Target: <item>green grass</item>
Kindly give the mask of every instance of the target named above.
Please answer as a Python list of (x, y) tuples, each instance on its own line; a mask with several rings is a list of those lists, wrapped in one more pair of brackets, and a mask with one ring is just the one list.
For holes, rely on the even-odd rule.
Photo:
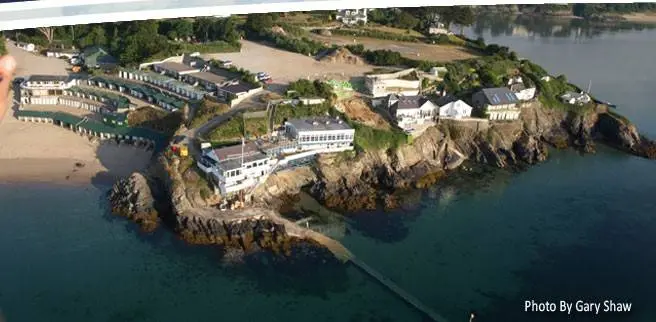
[(203, 100), (195, 113), (194, 117), (189, 123), (188, 128), (195, 128), (200, 126), (207, 122), (214, 117), (222, 114), (228, 111), (230, 108), (227, 104), (217, 103), (207, 100)]
[(355, 122), (351, 122), (351, 124), (355, 130), (354, 145), (360, 150), (367, 151), (391, 149), (395, 149), (409, 143), (408, 136), (400, 130), (396, 129), (390, 130), (382, 130), (371, 127)]
[(244, 132), (244, 122), (243, 118), (241, 114), (233, 116), (230, 120), (223, 123), (216, 128), (211, 131), (207, 135), (208, 139), (213, 142), (226, 142), (237, 141), (243, 136)]
[(246, 137), (258, 136), (266, 135), (268, 131), (267, 118), (249, 118), (244, 120), (244, 129)]
[(324, 104), (308, 106), (300, 106), (294, 107), (290, 105), (281, 105), (276, 107), (274, 121), (274, 125), (282, 124), (285, 120), (297, 118), (309, 117), (316, 116), (324, 116), (328, 113), (334, 116), (336, 112), (330, 104)]

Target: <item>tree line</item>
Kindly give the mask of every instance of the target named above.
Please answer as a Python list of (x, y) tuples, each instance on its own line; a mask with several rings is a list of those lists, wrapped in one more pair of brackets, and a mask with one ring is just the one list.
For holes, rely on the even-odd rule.
[(448, 30), (453, 25), (461, 26), (461, 34), (464, 27), (472, 25), (475, 21), (475, 17), (474, 12), (471, 7), (465, 6), (450, 6), (446, 7), (428, 7), (406, 8), (400, 8), (380, 9), (372, 10), (369, 17), (371, 21), (376, 23), (393, 26), (398, 28), (416, 30), (420, 32), (426, 32), (432, 26), (437, 23), (443, 23)]
[(69, 47), (74, 46), (81, 49), (94, 45), (104, 47), (124, 65), (133, 65), (155, 56), (164, 56), (182, 53), (187, 43), (204, 43), (223, 42), (228, 46), (239, 48), (239, 40), (241, 36), (235, 18), (216, 18), (203, 17), (199, 18), (183, 18), (175, 19), (119, 22), (29, 29), (13, 32), (18, 41), (29, 41), (44, 47)]

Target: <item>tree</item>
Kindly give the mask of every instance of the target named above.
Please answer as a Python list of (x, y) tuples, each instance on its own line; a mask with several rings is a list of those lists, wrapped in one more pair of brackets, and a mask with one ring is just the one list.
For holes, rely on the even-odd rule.
[(475, 21), (475, 17), (473, 12), (471, 8), (462, 6), (460, 7), (454, 7), (453, 12), (454, 17), (452, 22), (460, 26), (460, 34), (463, 35), (464, 33), (464, 27), (472, 25)]
[(244, 24), (244, 28), (249, 31), (256, 33), (260, 33), (261, 32), (270, 30), (273, 26), (275, 21), (277, 20), (277, 16), (269, 13), (263, 14), (249, 14), (245, 23)]
[(51, 44), (54, 39), (54, 27), (40, 27), (36, 29), (43, 34), (46, 38), (48, 42), (48, 44)]
[(414, 29), (419, 24), (419, 20), (416, 18), (411, 14), (405, 11), (402, 11), (397, 15), (395, 25), (400, 28), (407, 29)]

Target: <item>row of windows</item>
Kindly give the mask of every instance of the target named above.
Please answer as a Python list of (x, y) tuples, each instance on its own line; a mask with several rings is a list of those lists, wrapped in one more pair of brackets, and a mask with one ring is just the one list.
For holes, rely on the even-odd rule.
[(233, 170), (225, 172), (224, 175), (226, 177), (232, 177), (241, 175), (242, 171), (239, 169), (235, 170)]
[(298, 141), (303, 142), (327, 141), (344, 140), (352, 140), (353, 138), (353, 134), (331, 134), (329, 135), (322, 135), (300, 136)]
[(265, 165), (265, 161), (258, 161), (260, 162), (249, 164), (245, 167), (248, 169), (256, 167), (264, 166)]

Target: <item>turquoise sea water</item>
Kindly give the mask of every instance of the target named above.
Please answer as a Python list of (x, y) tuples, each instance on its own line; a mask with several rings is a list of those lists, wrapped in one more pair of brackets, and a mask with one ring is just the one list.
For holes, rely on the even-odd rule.
[[(513, 176), (502, 171), (470, 182), (455, 182), (451, 187), (440, 187), (406, 198), (411, 205), (399, 211), (358, 214), (349, 225), (349, 233), (342, 240), (354, 253), (452, 322), (467, 321), (470, 310), (478, 312), (478, 321), (592, 321), (593, 315), (533, 314), (524, 313), (524, 300), (609, 300), (633, 302), (632, 314), (602, 314), (594, 321), (655, 321), (654, 299), (656, 254), (651, 250), (656, 243), (656, 163), (600, 147), (598, 154), (581, 156), (573, 152), (553, 152), (549, 161)], [(244, 264), (226, 264), (215, 248), (186, 246), (165, 230), (146, 237), (127, 221), (107, 214), (103, 186), (0, 185), (0, 307), (8, 322), (25, 321), (423, 321), (423, 317), (355, 267), (336, 264), (315, 251), (305, 250), (291, 260), (281, 262), (264, 253), (249, 257)], [(594, 92), (615, 103), (648, 134), (656, 135), (656, 115), (652, 101), (656, 67), (651, 58), (656, 49), (656, 33), (631, 31), (584, 39), (550, 37), (546, 38), (483, 34), (488, 41), (509, 44), (520, 53), (584, 87), (591, 78)]]

